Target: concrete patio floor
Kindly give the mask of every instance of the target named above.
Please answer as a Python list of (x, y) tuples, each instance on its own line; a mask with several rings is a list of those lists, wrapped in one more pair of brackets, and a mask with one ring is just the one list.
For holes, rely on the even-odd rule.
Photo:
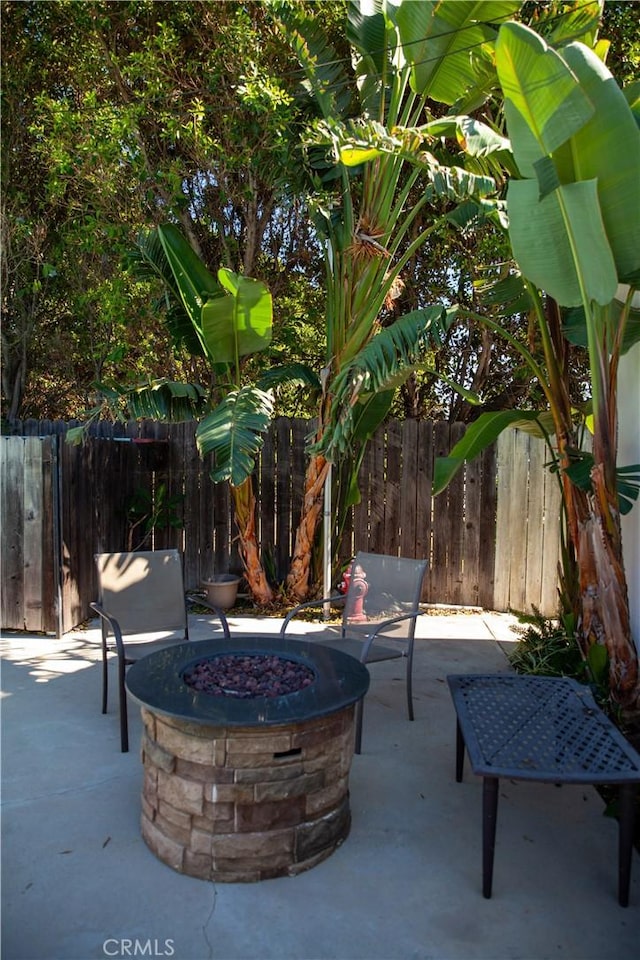
[[(463, 784), (454, 782), (455, 716), (445, 678), (448, 673), (509, 671), (504, 649), (514, 638), (512, 617), (489, 613), (420, 616), (415, 666), (415, 722), (406, 719), (402, 662), (375, 664), (365, 707), (363, 753), (354, 758), (350, 778), (352, 822), (350, 837), (329, 859), (297, 877), (246, 884), (209, 883), (178, 874), (157, 860), (143, 843), (139, 827), (141, 776), (138, 709), (130, 706), (132, 752), (121, 755), (114, 699), (108, 717), (99, 714), (99, 632), (95, 625), (60, 639), (6, 633), (3, 640), (2, 861), (2, 956), (7, 960), (91, 960), (109, 957), (173, 957), (177, 960), (530, 960), (634, 960), (640, 955), (640, 862), (634, 851), (630, 907), (623, 910), (617, 903), (617, 823), (603, 816), (603, 803), (594, 788), (503, 781), (501, 785), (492, 900), (481, 895), (481, 782), (467, 767)], [(207, 617), (192, 618), (193, 640), (212, 634)], [(277, 630), (280, 620), (251, 621), (264, 632)], [(231, 617), (232, 629), (247, 633), (249, 621)], [(321, 625), (307, 624), (306, 631), (322, 630)]]

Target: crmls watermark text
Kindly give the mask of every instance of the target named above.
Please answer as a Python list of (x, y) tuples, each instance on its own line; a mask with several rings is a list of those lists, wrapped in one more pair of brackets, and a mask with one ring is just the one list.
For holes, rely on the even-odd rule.
[(148, 939), (144, 940), (124, 938), (119, 939), (111, 938), (104, 941), (103, 946), (103, 952), (106, 957), (171, 957), (175, 955), (174, 943), (172, 939), (161, 940), (155, 939)]

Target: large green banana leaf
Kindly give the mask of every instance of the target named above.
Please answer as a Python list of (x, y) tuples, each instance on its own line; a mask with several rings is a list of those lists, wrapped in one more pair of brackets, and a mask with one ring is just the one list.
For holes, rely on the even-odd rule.
[(540, 200), (538, 183), (532, 179), (510, 182), (507, 194), (511, 244), (514, 256), (527, 278), (564, 306), (578, 306), (586, 299), (606, 306), (613, 299), (618, 283), (615, 265), (606, 234), (598, 202), (597, 180), (560, 185), (550, 194)]
[(206, 390), (198, 384), (169, 381), (165, 377), (131, 387), (119, 388), (120, 397), (125, 404), (129, 416), (133, 419), (151, 419), (177, 421), (193, 420), (201, 415), (206, 406), (207, 394)]
[(345, 116), (350, 112), (352, 97), (352, 87), (349, 74), (345, 69), (342, 57), (328, 42), (321, 21), (304, 15), (299, 6), (281, 4), (271, 6), (271, 13), (276, 23), (285, 33), (306, 74), (307, 79), (303, 86), (311, 98), (316, 101), (324, 117)]
[(201, 421), (196, 432), (196, 441), (202, 458), (213, 452), (215, 456), (215, 466), (211, 473), (213, 482), (230, 481), (233, 486), (240, 486), (253, 472), (256, 458), (263, 444), (263, 440), (273, 412), (272, 394), (247, 385), (239, 390), (230, 391), (216, 408)]
[(201, 343), (212, 362), (235, 364), (241, 356), (264, 349), (271, 340), (272, 314), (272, 302), (270, 293), (262, 283), (223, 268), (218, 271), (217, 277), (213, 276), (177, 228), (170, 224), (159, 227), (157, 233), (173, 276), (174, 285)]
[(640, 134), (622, 91), (594, 53), (579, 43), (570, 44), (559, 54), (523, 24), (509, 23), (501, 27), (496, 47), (497, 70), (505, 97), (507, 125), (516, 160), (525, 180), (511, 182), (508, 190), (509, 231), (514, 255), (525, 276), (566, 307), (595, 302), (604, 306), (612, 301), (619, 280), (636, 271), (640, 262)]
[(153, 301), (153, 307), (161, 313), (175, 346), (184, 346), (189, 353), (195, 356), (206, 356), (206, 351), (199, 327), (199, 311), (194, 315), (198, 325), (194, 325), (192, 317), (186, 309), (176, 284), (174, 274), (168, 260), (158, 230), (153, 230), (141, 234), (138, 238), (136, 246), (127, 256), (127, 266), (137, 279), (145, 281), (161, 281), (163, 285), (162, 295)]
[(207, 391), (198, 384), (176, 382), (163, 378), (141, 383), (123, 386), (119, 384), (97, 381), (91, 384), (101, 398), (99, 403), (85, 415), (85, 419), (82, 425), (68, 429), (65, 440), (73, 445), (83, 442), (89, 435), (89, 427), (103, 415), (105, 404), (113, 418), (122, 422), (132, 419), (146, 418), (176, 422), (193, 420), (202, 415), (207, 403)]
[(576, 179), (597, 179), (600, 209), (619, 278), (623, 279), (637, 272), (640, 267), (640, 134), (624, 94), (615, 82), (608, 69), (591, 50), (579, 43), (572, 43), (563, 50), (563, 57), (581, 84), (595, 108), (595, 115), (561, 149), (555, 158), (561, 178), (567, 178), (570, 170)]
[(340, 371), (333, 381), (332, 392), (331, 424), (317, 450), (332, 460), (346, 453), (354, 440), (357, 422), (363, 409), (358, 405), (373, 394), (393, 390), (408, 378), (418, 365), (422, 365), (432, 350), (442, 345), (448, 331), (456, 319), (457, 309), (448, 310), (441, 306), (431, 306), (404, 315), (372, 337)]
[(445, 3), (441, 0), (414, 2), (405, 0), (398, 9), (396, 18), (405, 55), (412, 65), (411, 85), (416, 92), (426, 92), (431, 99), (448, 104), (453, 104), (467, 93), (476, 83), (482, 64), (491, 62), (493, 42), (497, 34), (497, 25), (520, 9), (522, 3), (509, 0), (460, 0)]
[(322, 386), (319, 376), (311, 367), (302, 363), (295, 362), (266, 370), (260, 377), (257, 385), (260, 389), (267, 390), (284, 384), (307, 387), (311, 393), (320, 393)]
[(207, 299), (214, 296), (222, 297), (223, 292), (218, 282), (205, 266), (188, 242), (174, 225), (167, 224), (157, 227), (157, 235), (172, 273), (174, 282), (172, 286), (177, 292), (180, 298), (203, 347), (207, 350), (202, 329), (202, 307)]
[(227, 291), (226, 295), (206, 300), (202, 308), (202, 329), (204, 338), (211, 356), (218, 362), (237, 363), (239, 357), (254, 353), (266, 348), (271, 340), (272, 328), (272, 297), (266, 286), (261, 282), (223, 268), (218, 271), (219, 284)]
[[(492, 176), (477, 174), (459, 166), (442, 164), (432, 155), (425, 151), (417, 153), (415, 149), (415, 131), (396, 126), (392, 135), (377, 122), (369, 121), (368, 123), (332, 124), (333, 142), (339, 154), (340, 161), (347, 167), (356, 167), (385, 156), (408, 160), (414, 169), (419, 169), (428, 175), (430, 183), (426, 189), (434, 196), (458, 199), (470, 196), (479, 197), (495, 192), (496, 184)], [(485, 136), (488, 153), (490, 144), (489, 137)], [(509, 142), (502, 140), (503, 146)]]

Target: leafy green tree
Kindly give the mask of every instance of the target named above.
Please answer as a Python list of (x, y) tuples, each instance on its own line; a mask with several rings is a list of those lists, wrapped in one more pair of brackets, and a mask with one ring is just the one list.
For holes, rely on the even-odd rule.
[[(189, 354), (175, 353), (165, 330), (149, 310), (149, 290), (122, 273), (121, 263), (141, 230), (169, 220), (177, 223), (203, 261), (266, 279), (277, 293), (288, 291), (287, 278), (315, 271), (303, 257), (308, 231), (288, 192), (296, 170), (289, 157), (299, 107), (287, 87), (286, 48), (272, 29), (263, 3), (76, 2), (71, 1), (3, 3), (3, 177), (6, 219), (16, 239), (38, 238), (38, 259), (54, 268), (37, 296), (42, 309), (8, 339), (16, 346), (3, 350), (4, 382), (15, 402), (6, 405), (13, 412), (37, 412), (38, 403), (51, 415), (77, 414), (91, 399), (93, 381), (110, 376), (121, 382), (138, 380), (144, 370), (154, 377), (206, 379), (207, 366)], [(32, 298), (32, 277), (4, 287), (7, 335)], [(335, 3), (317, 6), (329, 23), (334, 17)], [(299, 282), (297, 310), (303, 309), (308, 290)], [(52, 368), (64, 383), (63, 390), (54, 388)], [(24, 270), (34, 251), (18, 254)], [(11, 377), (26, 390), (11, 390)], [(29, 288), (29, 300), (13, 294)], [(300, 243), (292, 243), (294, 230), (299, 230)]]
[[(2, 64), (2, 105), (3, 127), (1, 162), (2, 193), (0, 212), (1, 216), (2, 378), (3, 414), (9, 418), (16, 417), (20, 411), (29, 375), (30, 346), (45, 320), (50, 302), (48, 298), (56, 281), (55, 257), (56, 239), (56, 223), (46, 219), (44, 213), (44, 189), (46, 181), (46, 171), (43, 166), (32, 162), (25, 101), (37, 85), (36, 67), (20, 49), (12, 50), (11, 73), (7, 67), (7, 45)], [(3, 4), (3, 20), (6, 28), (6, 8)]]
[[(87, 40), (89, 5), (62, 3), (4, 3), (3, 8), (3, 136), (2, 141), (3, 235), (11, 240), (4, 249), (6, 271), (11, 278), (3, 288), (3, 393), (8, 415), (77, 415), (90, 400), (91, 383), (115, 355), (122, 369), (133, 372), (154, 331), (156, 352), (162, 359), (168, 340), (150, 316), (148, 333), (134, 337), (125, 326), (126, 314), (141, 316), (144, 297), (122, 277), (119, 260), (140, 224), (132, 212), (132, 184), (115, 149), (120, 127), (109, 127), (95, 104), (105, 95), (104, 74), (98, 69), (94, 47)], [(22, 371), (12, 389), (11, 383), (15, 369)], [(19, 345), (20, 363), (16, 364), (15, 348)]]
[[(94, 402), (94, 380), (136, 383), (143, 377), (206, 382), (210, 374), (202, 359), (176, 349), (153, 310), (150, 289), (122, 273), (121, 262), (141, 229), (171, 220), (176, 222), (204, 262), (262, 278), (272, 292), (276, 306), (273, 341), (266, 350), (245, 362), (253, 379), (272, 364), (304, 360), (317, 370), (323, 368), (323, 267), (321, 242), (305, 210), (301, 160), (295, 151), (305, 110), (317, 110), (311, 97), (298, 95), (289, 47), (273, 27), (271, 11), (265, 3), (73, 2), (62, 0), (3, 3), (3, 169), (4, 237), (14, 237), (12, 277), (20, 261), (23, 278), (3, 285), (3, 387), (5, 411), (26, 416), (75, 417)], [(478, 239), (472, 232), (436, 230), (410, 256), (403, 271), (404, 290), (380, 315), (381, 325), (424, 305), (422, 290), (433, 290), (433, 301), (453, 302), (470, 295)], [(433, 351), (433, 366), (450, 376), (460, 375), (460, 362), (467, 364), (467, 379), (502, 403), (503, 388), (527, 389), (507, 351), (491, 351), (490, 335), (457, 325)], [(474, 408), (425, 371), (415, 371), (402, 386), (392, 411), (405, 415), (474, 418)], [(344, 3), (332, 1), (297, 5), (295, 10), (313, 14), (342, 64), (350, 60)], [(307, 395), (283, 386), (276, 399), (278, 412), (313, 414)], [(40, 268), (47, 263), (47, 278), (23, 273), (35, 255), (26, 242), (36, 241)], [(426, 207), (409, 228), (407, 243), (421, 233)], [(354, 82), (347, 68), (344, 88)]]

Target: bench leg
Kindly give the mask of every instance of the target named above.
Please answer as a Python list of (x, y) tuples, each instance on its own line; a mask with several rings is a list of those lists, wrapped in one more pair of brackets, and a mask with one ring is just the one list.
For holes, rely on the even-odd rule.
[(456, 782), (462, 782), (463, 776), (464, 764), (465, 744), (460, 723), (457, 719), (456, 734)]
[(361, 698), (357, 703), (355, 709), (355, 725), (356, 729), (355, 736), (355, 742), (354, 751), (356, 755), (360, 755), (361, 753), (362, 734), (363, 718), (363, 702), (364, 698)]
[(635, 811), (635, 800), (636, 788), (635, 784), (621, 784), (619, 795), (619, 871), (618, 894), (619, 904), (626, 908), (629, 904), (630, 880), (634, 833)]
[(492, 777), (483, 777), (483, 896), (487, 899), (491, 898), (497, 816), (499, 779)]

